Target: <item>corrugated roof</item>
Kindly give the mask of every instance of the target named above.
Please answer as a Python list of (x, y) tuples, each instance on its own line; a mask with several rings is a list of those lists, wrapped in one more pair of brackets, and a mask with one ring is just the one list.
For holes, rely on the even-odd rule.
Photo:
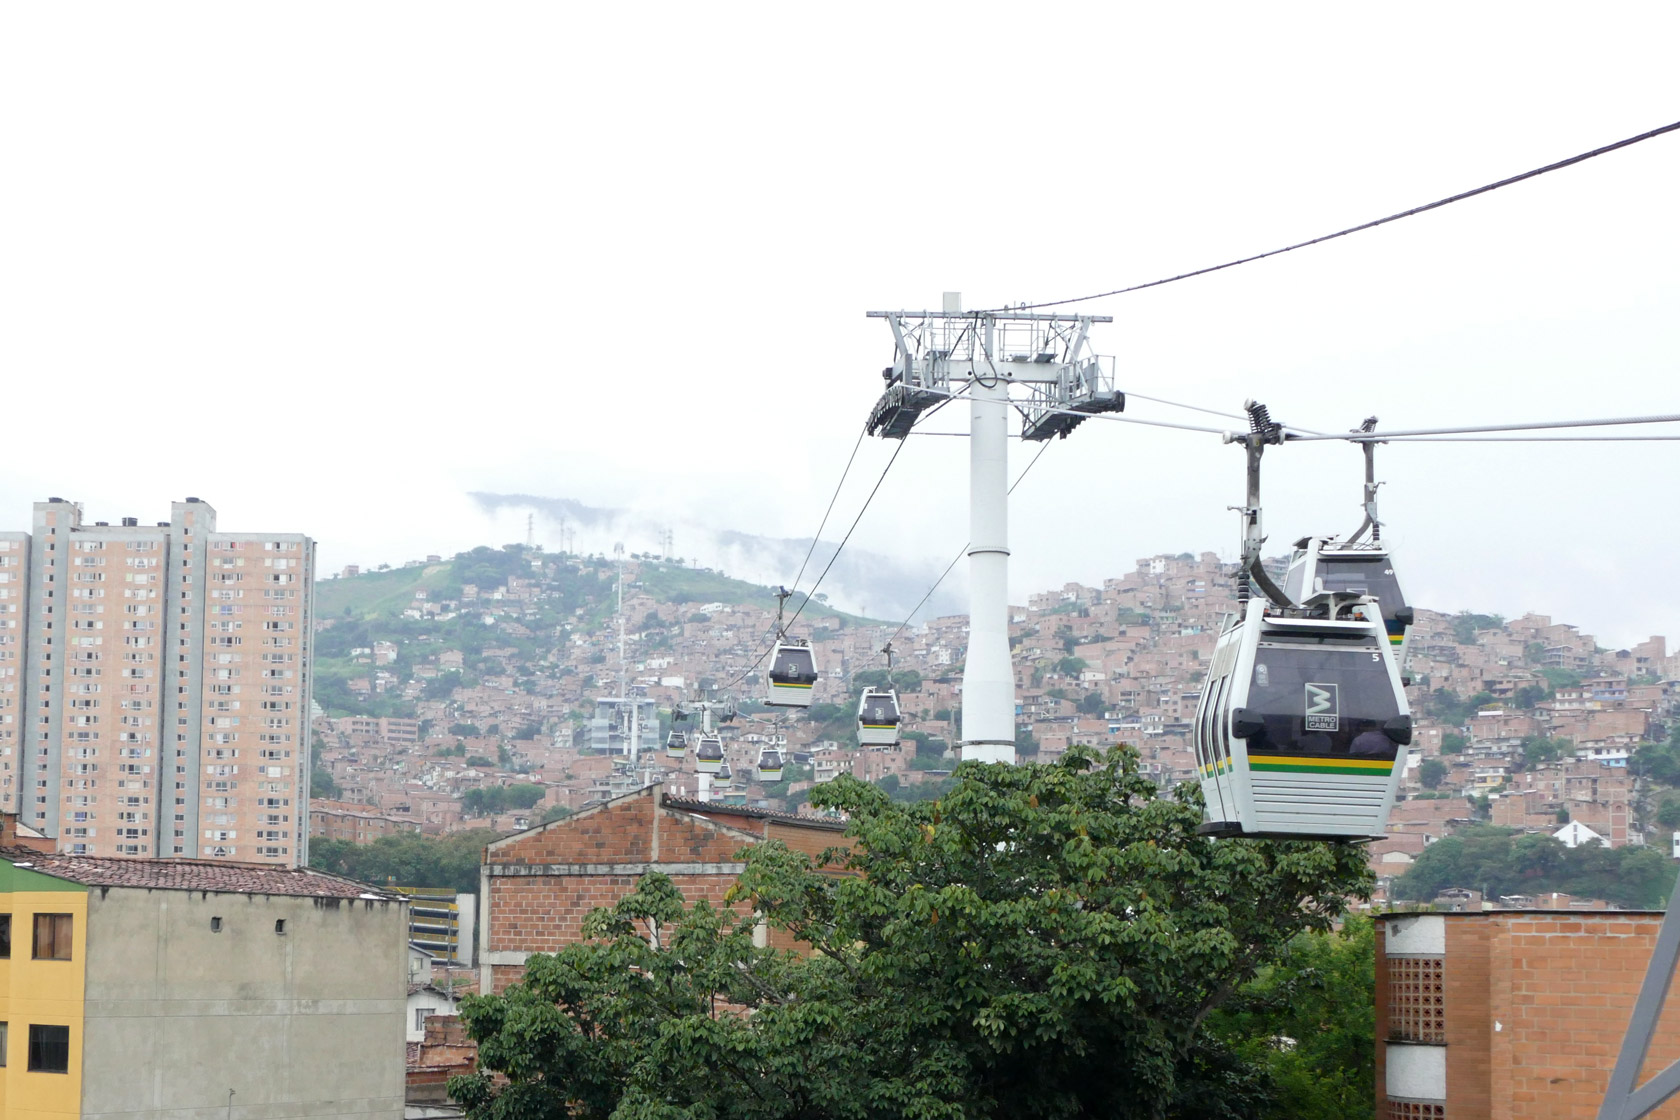
[(23, 848), (0, 848), (0, 856), (13, 864), (53, 877), (90, 886), (121, 887), (305, 897), (401, 899), (401, 897), (358, 882), (307, 868), (287, 868), (267, 865), (171, 858), (105, 857), (43, 853)]

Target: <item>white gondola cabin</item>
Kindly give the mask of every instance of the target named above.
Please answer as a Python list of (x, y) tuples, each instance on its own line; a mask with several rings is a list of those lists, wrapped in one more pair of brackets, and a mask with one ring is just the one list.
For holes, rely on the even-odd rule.
[(1416, 613), (1407, 603), (1396, 575), (1392, 557), (1386, 547), (1375, 543), (1349, 543), (1318, 537), (1298, 540), (1282, 589), (1295, 602), (1299, 603), (1316, 594), (1326, 592), (1348, 595), (1369, 595), (1377, 599), (1382, 615), (1388, 640), (1403, 674), (1406, 666), (1406, 638)]
[(781, 640), (776, 646), (768, 674), (768, 693), (764, 702), (769, 706), (807, 707), (811, 706), (814, 686), (817, 674), (812, 650), (808, 645)]
[(1392, 648), (1374, 598), (1326, 595), (1310, 600), (1305, 609), (1278, 608), (1257, 597), (1219, 638), (1197, 712), (1195, 752), (1208, 817), (1202, 831), (1217, 835), (1286, 838), (1356, 839), (1382, 836), (1402, 775), (1413, 726)]
[(860, 698), (857, 716), (857, 735), (861, 746), (890, 746), (899, 742), (900, 710), (896, 691), (889, 688), (866, 688)]
[(673, 729), (668, 735), (665, 746), (667, 757), (676, 760), (680, 760), (686, 755), (687, 741), (683, 732)]
[(696, 751), (696, 768), (699, 773), (715, 775), (719, 773), (724, 761), (721, 739), (716, 735), (702, 733), (699, 739)]
[(767, 784), (781, 782), (784, 772), (783, 754), (776, 746), (766, 746), (761, 749), (757, 762), (756, 775), (758, 782)]

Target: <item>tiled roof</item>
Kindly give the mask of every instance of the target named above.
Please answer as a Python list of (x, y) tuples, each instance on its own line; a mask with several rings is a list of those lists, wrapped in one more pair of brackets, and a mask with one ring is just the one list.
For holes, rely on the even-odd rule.
[(24, 867), (53, 877), (90, 886), (123, 887), (304, 897), (397, 899), (401, 898), (370, 886), (308, 868), (295, 868), (217, 861), (48, 854), (22, 848), (0, 848), (0, 857), (19, 867)]
[(756, 819), (769, 819), (795, 825), (835, 831), (845, 831), (846, 821), (825, 817), (815, 817), (773, 810), (715, 802), (708, 802), (695, 799), (664, 794), (661, 798), (661, 806), (697, 813), (738, 816)]

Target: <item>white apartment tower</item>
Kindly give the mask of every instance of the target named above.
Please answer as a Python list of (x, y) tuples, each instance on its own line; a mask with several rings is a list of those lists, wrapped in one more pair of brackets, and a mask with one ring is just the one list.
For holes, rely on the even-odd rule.
[(301, 534), (218, 533), (214, 508), (194, 497), (172, 504), (170, 520), (143, 527), (135, 518), (85, 524), (79, 504), (55, 498), (35, 503), (31, 533), (0, 533), (0, 803), (69, 852), (108, 856), (184, 857), (299, 866), (307, 860), (314, 542)]

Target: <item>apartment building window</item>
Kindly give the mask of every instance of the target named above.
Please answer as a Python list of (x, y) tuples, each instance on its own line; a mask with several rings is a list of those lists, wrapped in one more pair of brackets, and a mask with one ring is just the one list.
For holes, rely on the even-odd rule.
[(9, 1023), (0, 1020), (0, 1068), (4, 1068), (7, 1064), (7, 1045), (9, 1041)]
[(437, 1009), (434, 1007), (417, 1007), (415, 1010), (415, 1024), (414, 1029), (417, 1031), (423, 1031), (425, 1027), (425, 1019), (429, 1016), (437, 1015)]
[(35, 1072), (68, 1073), (69, 1027), (65, 1026), (31, 1024), (29, 1028), (28, 1053), (28, 1071)]
[(71, 960), (73, 917), (68, 914), (36, 914), (34, 920), (34, 935), (33, 958), (40, 960)]
[(12, 918), (11, 914), (0, 915), (0, 959), (11, 959), (11, 940)]

